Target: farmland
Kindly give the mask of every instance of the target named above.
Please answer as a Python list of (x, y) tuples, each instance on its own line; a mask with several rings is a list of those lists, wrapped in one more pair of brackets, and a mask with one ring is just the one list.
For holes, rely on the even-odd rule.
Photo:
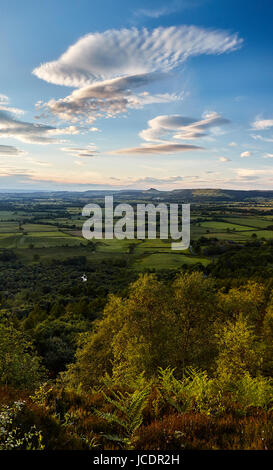
[[(129, 264), (130, 269), (137, 271), (171, 269), (178, 269), (184, 265), (200, 264), (205, 267), (217, 258), (217, 249), (213, 251), (212, 246), (224, 251), (234, 245), (243, 245), (258, 240), (262, 242), (273, 239), (273, 214), (271, 201), (260, 201), (255, 203), (243, 202), (217, 201), (213, 203), (192, 202), (191, 207), (191, 249), (180, 253), (171, 250), (171, 239), (166, 240), (154, 239), (110, 239), (94, 240), (90, 242), (83, 238), (81, 231), (82, 225), (86, 218), (81, 216), (82, 207), (90, 201), (98, 203), (103, 206), (103, 197), (89, 192), (88, 196), (83, 194), (78, 197), (61, 196), (47, 197), (39, 194), (28, 197), (1, 195), (0, 223), (0, 251), (13, 250), (16, 256), (25, 263), (32, 264), (41, 260), (64, 259), (71, 256), (84, 256), (93, 263), (97, 261), (116, 259), (123, 256)], [(126, 196), (126, 202), (131, 203), (136, 210), (136, 202), (150, 202), (157, 203), (158, 197), (152, 198), (148, 190), (146, 196), (138, 199), (137, 194)], [(170, 197), (167, 193), (163, 198), (167, 204)], [(117, 202), (120, 202), (121, 195), (117, 194)], [(201, 247), (198, 240), (202, 240)]]

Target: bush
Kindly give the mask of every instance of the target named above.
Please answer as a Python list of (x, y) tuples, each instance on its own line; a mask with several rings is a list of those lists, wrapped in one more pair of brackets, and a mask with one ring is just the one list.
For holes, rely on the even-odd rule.
[(197, 413), (186, 413), (182, 415), (173, 414), (165, 417), (160, 421), (155, 421), (148, 426), (140, 428), (135, 437), (134, 442), (134, 448), (137, 450), (151, 450), (149, 449), (164, 451), (188, 449), (193, 450), (234, 450), (238, 449), (245, 450), (261, 450), (273, 448), (273, 439), (272, 416), (267, 416), (265, 412), (261, 412), (254, 417), (246, 417), (239, 419), (231, 415), (226, 415), (220, 418), (211, 417)]
[(25, 338), (23, 334), (12, 325), (5, 322), (0, 323), (0, 384), (7, 385), (20, 389), (26, 389), (33, 390), (40, 382), (44, 375), (44, 370), (41, 364), (40, 358), (36, 354), (31, 343)]

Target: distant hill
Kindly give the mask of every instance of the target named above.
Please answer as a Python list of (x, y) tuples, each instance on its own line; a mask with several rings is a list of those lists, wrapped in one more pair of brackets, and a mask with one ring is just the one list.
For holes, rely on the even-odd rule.
[[(98, 199), (108, 195), (113, 195), (116, 201), (134, 200), (135, 201), (164, 201), (169, 202), (173, 201), (180, 202), (234, 202), (247, 201), (251, 202), (260, 201), (273, 201), (273, 190), (238, 190), (216, 189), (206, 188), (208, 189), (178, 189), (170, 191), (162, 191), (154, 188), (146, 190), (90, 190), (81, 192), (59, 191), (24, 192), (20, 193), (20, 197), (25, 198), (31, 198), (35, 197), (42, 198), (47, 198), (50, 196), (54, 198), (81, 199)], [(19, 193), (14, 191), (6, 192), (0, 192), (0, 199), (5, 199), (11, 197), (17, 198)]]
[(114, 194), (117, 199), (135, 198), (133, 199), (150, 199), (171, 201), (190, 202), (225, 202), (251, 201), (266, 200), (268, 201), (273, 200), (273, 191), (244, 190), (207, 189), (179, 189), (171, 191), (162, 191), (152, 188), (145, 191), (120, 191)]

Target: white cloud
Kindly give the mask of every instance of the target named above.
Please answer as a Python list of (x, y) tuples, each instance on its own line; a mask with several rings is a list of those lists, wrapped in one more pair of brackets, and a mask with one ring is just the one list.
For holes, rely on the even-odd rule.
[(140, 9), (137, 11), (135, 13), (136, 16), (146, 16), (152, 18), (158, 18), (162, 16), (168, 15), (174, 12), (176, 10), (167, 7), (163, 7), (161, 8), (152, 10), (146, 9)]
[(203, 149), (203, 147), (187, 144), (181, 144), (176, 141), (179, 140), (194, 140), (206, 136), (205, 130), (231, 122), (215, 112), (204, 113), (203, 119), (199, 119), (178, 115), (160, 115), (148, 121), (148, 128), (141, 131), (139, 135), (144, 141), (149, 143), (149, 145), (142, 143), (140, 147), (121, 149), (109, 152), (115, 154), (144, 154), (165, 153), (169, 154), (182, 151)]
[(50, 167), (53, 165), (49, 162), (48, 162), (37, 160), (36, 159), (31, 157), (27, 157), (25, 160), (31, 163), (36, 166), (45, 167)]
[(142, 8), (138, 9), (133, 13), (137, 17), (142, 17), (155, 18), (155, 19), (172, 14), (178, 12), (182, 10), (191, 9), (199, 5), (200, 0), (177, 0), (171, 1), (169, 0), (168, 5), (163, 5), (153, 9), (151, 8)]
[(38, 103), (37, 108), (41, 109), (45, 108), (61, 119), (68, 120), (74, 122), (87, 118), (87, 122), (92, 123), (96, 118), (104, 116), (107, 117), (112, 117), (118, 114), (126, 112), (128, 108), (141, 108), (146, 104), (167, 102), (181, 99), (178, 95), (162, 94), (151, 95), (147, 92), (135, 94), (130, 90), (150, 84), (159, 78), (159, 74), (145, 74), (139, 75), (117, 78), (97, 83), (75, 90), (65, 98), (57, 100), (53, 99), (44, 104)]
[(169, 2), (169, 5), (165, 6), (166, 5), (153, 9), (151, 9), (141, 8), (135, 11), (134, 14), (136, 16), (142, 16), (150, 18), (159, 18), (163, 16), (166, 16), (179, 11), (182, 9), (187, 8), (190, 6), (195, 6), (193, 5), (194, 1), (192, 0), (190, 5), (187, 0), (183, 0), (183, 3), (175, 1), (171, 2)]
[(267, 138), (263, 136), (255, 134), (256, 135), (251, 135), (252, 138), (256, 140), (259, 140), (265, 142), (271, 142), (269, 143), (273, 142), (273, 138)]
[(190, 140), (199, 138), (206, 135), (205, 130), (211, 128), (229, 123), (230, 121), (224, 118), (216, 112), (205, 113), (202, 120), (199, 119), (177, 115), (162, 115), (148, 121), (148, 128), (139, 133), (140, 137), (146, 141), (158, 142), (162, 142), (162, 137), (167, 134), (176, 132), (172, 135), (174, 139)]
[(20, 109), (13, 107), (11, 107), (6, 103), (1, 104), (1, 100), (0, 103), (0, 111), (4, 111), (12, 113), (19, 116), (24, 114), (24, 111)]
[(47, 109), (59, 118), (75, 122), (86, 117), (90, 124), (98, 117), (112, 117), (120, 113), (124, 113), (130, 108), (139, 108), (152, 103), (161, 103), (181, 99), (181, 95), (167, 93), (152, 95), (146, 91), (135, 95), (132, 90), (149, 85), (167, 72), (178, 67), (190, 57), (205, 54), (219, 54), (231, 51), (240, 47), (242, 41), (237, 35), (219, 30), (212, 30), (191, 26), (160, 27), (150, 31), (145, 28), (137, 29), (108, 30), (102, 33), (91, 33), (79, 39), (76, 43), (69, 47), (65, 53), (55, 61), (42, 64), (33, 71), (34, 75), (48, 82), (77, 88), (70, 95), (58, 100), (53, 99), (44, 104), (38, 103), (38, 107)]
[(236, 169), (235, 172), (237, 175), (238, 179), (247, 180), (254, 180), (258, 178), (259, 174), (258, 170), (252, 169)]
[(0, 105), (5, 105), (9, 104), (9, 97), (3, 94), (0, 94)]
[(231, 34), (226, 31), (206, 29), (194, 26), (159, 27), (149, 32), (146, 28), (140, 29), (135, 28), (116, 30), (108, 30), (102, 33), (90, 33), (81, 38), (56, 60), (42, 64), (33, 71), (36, 76), (48, 82), (65, 86), (82, 87), (96, 82), (123, 76), (144, 74), (159, 71), (168, 71), (176, 67), (190, 57), (202, 54), (219, 54), (237, 49), (242, 43), (237, 34)]
[(126, 148), (115, 150), (108, 153), (113, 154), (123, 154), (127, 155), (134, 154), (170, 154), (192, 150), (199, 150), (203, 148), (195, 145), (179, 144), (169, 142), (165, 142), (167, 143), (162, 144), (139, 146), (141, 147)]
[(137, 178), (133, 180), (134, 183), (138, 183), (157, 184), (166, 184), (179, 182), (183, 181), (183, 177), (181, 176), (169, 176), (161, 178), (146, 176), (148, 177)]
[(252, 124), (252, 128), (256, 130), (265, 130), (273, 127), (273, 119), (258, 119)]
[(79, 128), (75, 126), (72, 125), (64, 128), (53, 128), (49, 130), (48, 131), (48, 135), (54, 135), (52, 136), (59, 135), (79, 135), (81, 132)]
[(64, 128), (56, 128), (48, 125), (26, 122), (19, 120), (13, 116), (12, 108), (8, 110), (11, 112), (6, 111), (0, 109), (0, 138), (8, 137), (12, 137), (20, 141), (27, 143), (43, 144), (58, 143), (62, 143), (59, 141), (54, 137), (57, 135), (78, 134), (79, 132), (75, 126), (71, 126)]
[(66, 147), (61, 148), (62, 151), (68, 153), (72, 155), (80, 158), (85, 157), (93, 157), (98, 156), (98, 152), (95, 145), (94, 144), (90, 144), (90, 145), (84, 148), (80, 148)]
[(242, 158), (250, 157), (251, 156), (251, 152), (249, 151), (245, 151), (241, 153), (240, 156)]
[(250, 181), (251, 182), (257, 181), (257, 182), (261, 181), (261, 183), (265, 184), (271, 181), (271, 185), (272, 184), (273, 178), (273, 171), (272, 166), (271, 168), (259, 169), (245, 169), (247, 168), (241, 169), (236, 169), (235, 172), (237, 175), (237, 180), (239, 181), (246, 182)]
[(10, 102), (9, 97), (3, 94), (0, 94), (0, 110), (10, 112), (17, 115), (21, 115), (24, 114), (24, 111), (20, 109), (12, 107), (10, 107)]
[(16, 176), (29, 177), (31, 174), (33, 172), (27, 169), (16, 168), (14, 167), (1, 166), (0, 171), (0, 177), (7, 177), (12, 176), (12, 177)]
[(231, 147), (236, 147), (237, 145), (237, 143), (235, 142), (230, 142), (228, 145)]
[(267, 159), (268, 158), (273, 158), (273, 154), (271, 153), (267, 153), (262, 157)]
[(223, 163), (231, 161), (232, 160), (228, 158), (223, 156), (220, 156), (219, 159), (219, 161), (223, 162)]

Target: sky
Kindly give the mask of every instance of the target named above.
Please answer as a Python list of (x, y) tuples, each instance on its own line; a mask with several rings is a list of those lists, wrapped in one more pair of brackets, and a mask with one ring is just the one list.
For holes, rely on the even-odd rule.
[(151, 187), (163, 190), (187, 188), (273, 189), (273, 33), (272, 28), (273, 4), (271, 0), (135, 0), (7, 0), (0, 0), (0, 190), (29, 190), (147, 189)]

